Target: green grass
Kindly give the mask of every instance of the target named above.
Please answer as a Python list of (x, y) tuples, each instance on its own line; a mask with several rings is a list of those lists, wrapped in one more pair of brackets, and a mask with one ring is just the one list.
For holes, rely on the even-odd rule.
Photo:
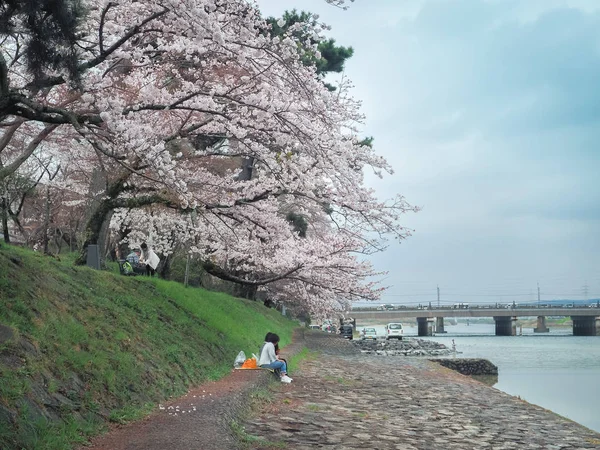
[[(118, 275), (118, 266), (109, 264), (107, 272), (73, 266), (74, 255), (61, 256), (59, 260), (4, 244), (0, 249), (0, 324), (13, 334), (13, 338), (0, 340), (0, 449), (68, 449), (102, 430), (110, 422), (124, 423), (141, 417), (151, 411), (158, 402), (185, 393), (190, 386), (219, 378), (230, 372), (235, 357), (241, 349), (247, 354), (256, 353), (268, 330), (280, 334), (282, 346), (290, 342), (292, 331), (297, 324), (282, 317), (279, 312), (265, 308), (262, 304), (196, 288), (185, 288), (179, 283), (141, 277), (125, 277)], [(2, 417), (3, 409), (15, 414), (16, 419), (8, 427)], [(51, 408), (43, 403), (56, 403)]]
[(342, 377), (325, 376), (324, 379), (328, 381), (335, 382), (345, 386), (348, 386), (356, 384), (356, 381), (352, 380), (346, 379)]
[(287, 448), (287, 445), (283, 442), (275, 442), (247, 433), (244, 427), (237, 421), (234, 420), (230, 422), (230, 429), (237, 440), (239, 448), (248, 449), (257, 449), (270, 450)]
[(306, 348), (302, 348), (294, 357), (289, 363), (289, 369), (291, 373), (295, 373), (299, 368), (299, 367), (303, 361), (313, 361), (317, 359), (321, 356), (320, 352), (312, 351)]

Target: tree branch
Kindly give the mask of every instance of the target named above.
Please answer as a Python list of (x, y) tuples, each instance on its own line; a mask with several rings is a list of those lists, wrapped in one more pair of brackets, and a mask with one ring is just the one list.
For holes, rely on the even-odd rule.
[[(17, 130), (23, 123), (24, 121), (22, 120), (12, 125), (7, 129), (9, 130), (5, 130), (3, 135), (1, 139), (0, 140), (0, 152), (2, 152), (10, 142), (10, 141)], [(1, 161), (0, 163), (0, 168), (1, 166)]]
[(103, 37), (105, 19), (106, 15), (111, 7), (116, 6), (116, 3), (112, 2), (109, 2), (104, 9), (101, 14), (101, 16), (99, 28), (99, 42), (98, 40), (100, 53), (101, 54), (104, 52)]
[(158, 194), (153, 194), (155, 195), (150, 195), (137, 197), (125, 198), (120, 198), (114, 199), (109, 201), (109, 204), (112, 209), (120, 208), (124, 208), (131, 209), (138, 208), (155, 204), (162, 204), (168, 207), (173, 208), (178, 208), (178, 205), (174, 203), (170, 200)]
[(53, 124), (45, 127), (28, 145), (20, 156), (14, 161), (10, 164), (0, 169), (0, 180), (1, 180), (15, 172), (33, 153), (37, 149), (38, 145), (52, 133), (58, 126)]
[[(2, 99), (8, 95), (9, 91), (8, 72), (8, 68), (4, 57), (0, 51), (0, 98)], [(0, 110), (2, 109), (4, 108), (0, 108)]]
[[(95, 67), (105, 61), (108, 57), (122, 46), (126, 42), (135, 35), (139, 33), (142, 27), (148, 23), (160, 17), (170, 11), (167, 7), (149, 16), (133, 27), (105, 51), (100, 51), (99, 55), (79, 65), (76, 70), (78, 73), (82, 73), (91, 68)], [(57, 76), (55, 77), (50, 77), (37, 83), (36, 86), (41, 87), (49, 87), (65, 83), (66, 81), (63, 76)], [(34, 86), (30, 84), (25, 87), (30, 88)]]
[(53, 124), (71, 124), (75, 122), (80, 123), (87, 123), (95, 125), (100, 125), (103, 121), (98, 114), (80, 114), (60, 108), (44, 105), (32, 100), (21, 94), (12, 92), (8, 95), (6, 106), (0, 104), (0, 114), (11, 114), (28, 119)]
[(202, 266), (206, 272), (222, 280), (229, 281), (248, 286), (258, 286), (272, 283), (286, 278), (303, 268), (302, 263), (284, 273), (268, 278), (256, 280), (247, 280), (234, 275), (224, 269), (209, 261), (205, 261)]

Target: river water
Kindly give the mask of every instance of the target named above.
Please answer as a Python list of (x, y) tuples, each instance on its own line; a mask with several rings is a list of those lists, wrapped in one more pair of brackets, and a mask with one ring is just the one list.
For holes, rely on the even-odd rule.
[[(447, 333), (425, 338), (434, 340), (452, 348), (452, 340), (454, 340), (459, 357), (486, 358), (499, 367), (498, 383), (493, 387), (559, 414), (600, 433), (600, 336), (583, 337), (573, 336), (571, 328), (551, 328), (550, 333), (534, 334), (532, 328), (523, 328), (520, 336), (495, 336), (495, 324), (465, 324), (449, 325), (446, 320), (445, 328)], [(417, 336), (417, 326), (405, 326), (405, 336)], [(379, 337), (384, 335), (384, 325), (375, 325)]]

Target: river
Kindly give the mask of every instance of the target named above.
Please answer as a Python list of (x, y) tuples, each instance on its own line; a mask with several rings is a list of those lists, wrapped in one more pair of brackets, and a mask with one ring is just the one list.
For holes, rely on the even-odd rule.
[[(600, 433), (600, 336), (585, 337), (573, 336), (571, 328), (551, 328), (550, 334), (534, 334), (532, 328), (523, 328), (520, 336), (495, 336), (494, 324), (465, 324), (449, 325), (446, 321), (445, 328), (447, 333), (425, 338), (434, 340), (452, 348), (452, 340), (454, 340), (459, 357), (486, 358), (499, 367), (498, 383), (493, 387), (566, 417)], [(405, 336), (417, 336), (417, 326), (405, 326)], [(384, 335), (384, 325), (375, 325), (379, 337)]]

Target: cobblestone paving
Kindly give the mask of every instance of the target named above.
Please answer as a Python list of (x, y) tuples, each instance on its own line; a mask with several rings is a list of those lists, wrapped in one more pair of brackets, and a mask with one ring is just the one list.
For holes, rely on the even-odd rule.
[(273, 402), (257, 415), (245, 421), (245, 433), (264, 439), (250, 445), (257, 449), (283, 448), (302, 449), (326, 448), (335, 449), (549, 449), (600, 449), (600, 435), (553, 413), (420, 358), (366, 356), (359, 354), (354, 346), (338, 336), (315, 332), (305, 335), (307, 347), (322, 352), (318, 359), (305, 361), (293, 376), (293, 384), (278, 386)]

